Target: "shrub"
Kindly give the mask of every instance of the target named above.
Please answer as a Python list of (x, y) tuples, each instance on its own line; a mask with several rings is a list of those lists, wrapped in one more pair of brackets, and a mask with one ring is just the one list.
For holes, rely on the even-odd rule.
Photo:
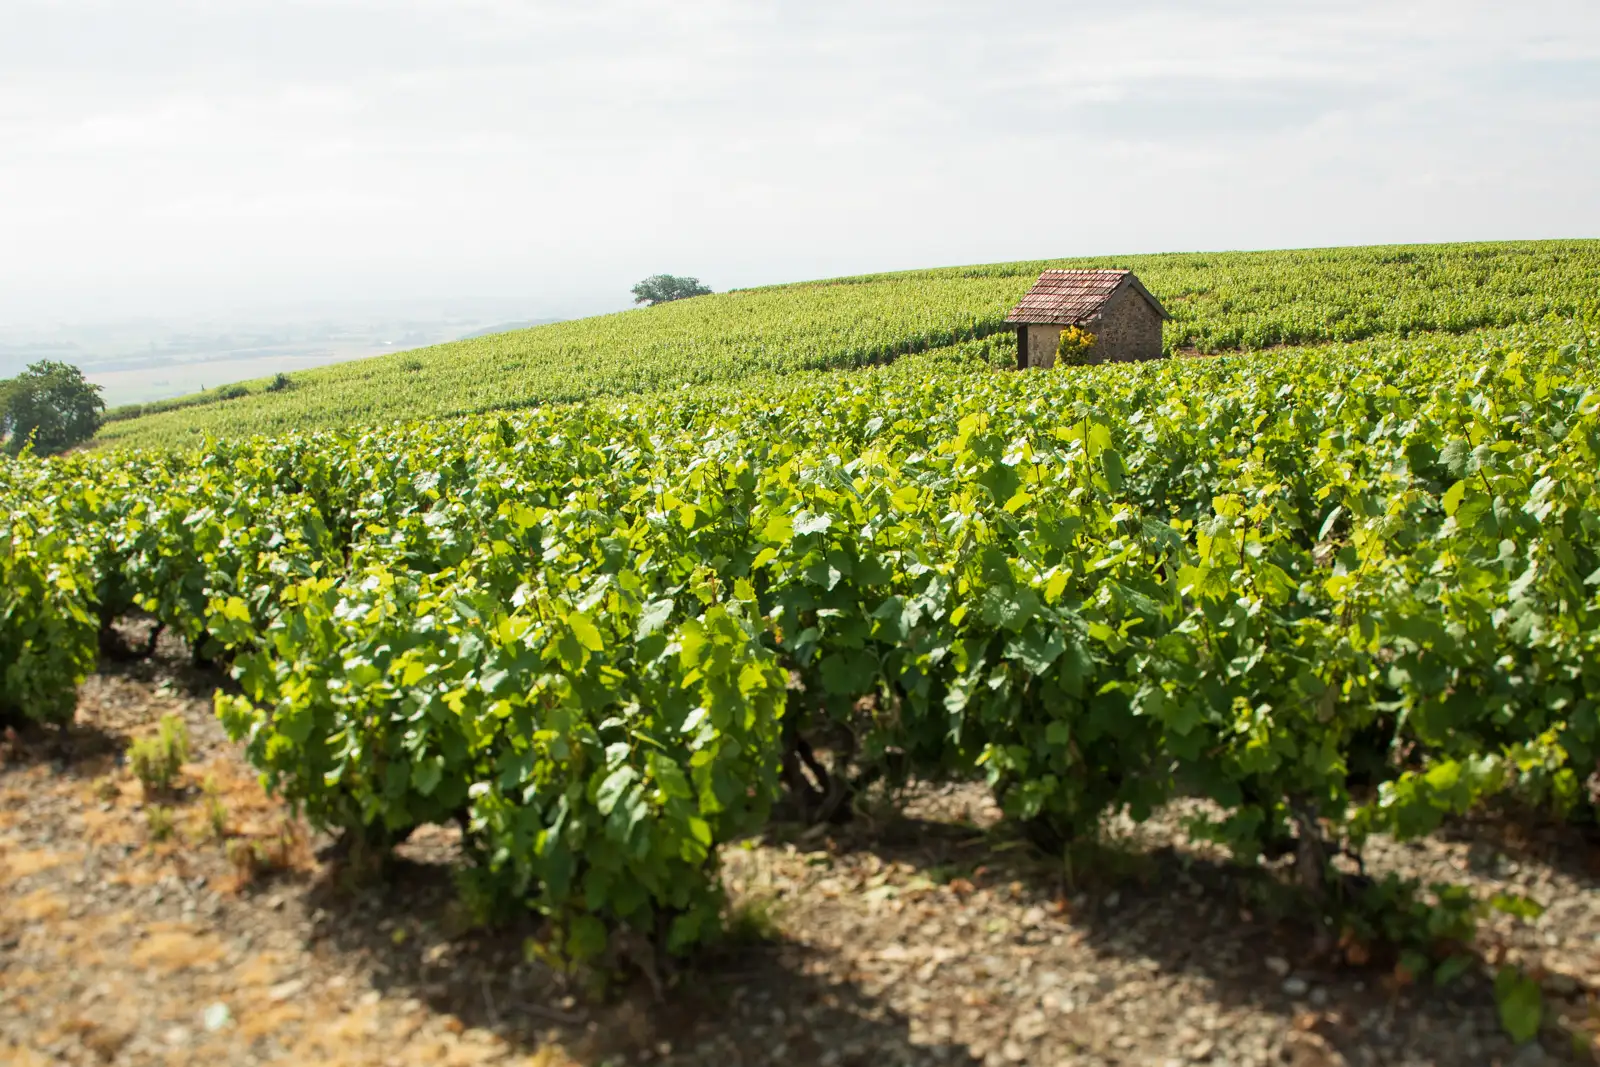
[(1097, 339), (1095, 334), (1076, 326), (1069, 326), (1063, 330), (1056, 351), (1056, 366), (1081, 366), (1092, 362)]
[(71, 720), (76, 706), (77, 687), (97, 660), (99, 626), (89, 600), (95, 586), (88, 549), (67, 536), (30, 503), (15, 507), (0, 530), (0, 667), (3, 671), (3, 684), (0, 688), (0, 716), (11, 715), (47, 723), (65, 724)]
[(228, 400), (241, 398), (249, 394), (248, 388), (241, 384), (232, 384), (219, 387), (215, 394), (218, 400)]
[[(248, 653), (237, 664), (245, 696), (217, 695), (218, 711), (233, 738), (248, 738), (248, 757), (265, 771), (267, 786), (290, 799), (315, 825), (340, 829), (358, 840), (397, 840), (418, 825), (465, 818), (468, 853), (477, 863), (463, 878), (474, 912), (487, 916), (519, 903), (551, 918), (562, 954), (576, 961), (597, 958), (623, 925), (681, 951), (717, 930), (723, 903), (716, 871), (716, 845), (762, 825), (777, 790), (778, 741), (787, 679), (763, 645), (748, 601), (725, 601), (669, 626), (673, 602), (615, 595), (585, 610), (532, 588), (512, 615), (480, 585), (402, 576), (375, 568), (345, 584), (315, 579), (286, 591), (284, 613), (268, 632), (270, 652)], [(612, 588), (640, 588), (640, 579), (629, 574)], [(454, 613), (475, 603), (476, 620)]]
[(275, 375), (266, 387), (266, 391), (275, 393), (285, 391), (291, 388), (293, 384), (292, 380), (287, 374), (279, 372)]
[(173, 713), (162, 717), (156, 736), (136, 740), (128, 751), (129, 762), (134, 773), (139, 779), (148, 795), (160, 795), (170, 792), (184, 762), (188, 759), (189, 749), (187, 729), (181, 718)]

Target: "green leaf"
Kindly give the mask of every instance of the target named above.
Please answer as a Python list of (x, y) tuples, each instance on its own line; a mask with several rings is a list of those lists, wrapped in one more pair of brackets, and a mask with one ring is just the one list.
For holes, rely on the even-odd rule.
[(1545, 911), (1544, 907), (1530, 898), (1515, 894), (1497, 893), (1490, 900), (1491, 907), (1498, 911), (1530, 921), (1538, 919)]
[(1495, 980), (1494, 993), (1501, 1024), (1506, 1033), (1519, 1044), (1530, 1040), (1537, 1035), (1543, 1019), (1543, 997), (1538, 983), (1528, 977), (1518, 968), (1509, 965), (1501, 968)]
[(1339, 519), (1344, 514), (1345, 508), (1341, 505), (1335, 507), (1327, 516), (1320, 528), (1317, 537), (1317, 541), (1325, 541)]
[(693, 791), (687, 778), (680, 767), (671, 758), (653, 752), (650, 758), (652, 775), (665, 798), (693, 799)]
[(1125, 486), (1125, 468), (1120, 452), (1107, 446), (1100, 454), (1099, 458), (1102, 470), (1111, 493), (1119, 495), (1123, 493)]
[(981, 616), (986, 623), (1014, 632), (1019, 632), (1038, 614), (1040, 607), (1038, 595), (1029, 587), (993, 586), (984, 590), (979, 603)]
[(872, 688), (876, 675), (876, 660), (863, 650), (840, 650), (825, 657), (821, 664), (821, 675), (825, 689), (832, 694), (842, 696), (857, 696)]
[(1065, 639), (1059, 627), (1048, 627), (1035, 624), (1030, 626), (1021, 634), (1007, 642), (1005, 652), (1007, 657), (1019, 661), (1029, 673), (1037, 676), (1045, 673), (1066, 648)]
[(832, 524), (832, 516), (825, 514), (813, 514), (807, 511), (801, 511), (794, 517), (793, 530), (796, 535), (803, 535), (821, 533), (829, 529)]
[(624, 764), (614, 770), (604, 779), (596, 793), (596, 805), (601, 815), (609, 815), (639, 778), (637, 771), (630, 765)]
[(434, 757), (413, 763), (410, 777), (412, 786), (423, 796), (431, 796), (440, 784), (444, 769), (444, 761), (442, 757)]
[(904, 512), (915, 511), (922, 492), (917, 487), (907, 485), (896, 489), (891, 497), (891, 503), (897, 509)]
[(582, 613), (573, 613), (567, 617), (567, 623), (573, 635), (581, 646), (591, 651), (598, 652), (604, 650), (604, 643), (599, 630), (588, 616)]
[(670, 617), (675, 605), (673, 598), (663, 598), (648, 602), (641, 612), (636, 634), (636, 640), (641, 640), (659, 631)]
[(1460, 506), (1467, 489), (1467, 482), (1458, 480), (1441, 498), (1441, 504), (1446, 515), (1454, 515)]

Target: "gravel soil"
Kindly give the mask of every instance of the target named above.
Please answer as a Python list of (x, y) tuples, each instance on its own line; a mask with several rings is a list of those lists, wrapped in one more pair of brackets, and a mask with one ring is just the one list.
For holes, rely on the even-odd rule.
[[(361, 888), (320, 853), (325, 845), (264, 794), (210, 713), (217, 676), (184, 667), (180, 649), (163, 645), (153, 660), (110, 667), (85, 682), (71, 733), (7, 736), (0, 756), (0, 1064), (463, 1064), (892, 1067), (903, 1064), (1536, 1065), (1597, 1062), (1584, 1043), (1600, 1036), (1600, 846), (1568, 827), (1483, 818), (1416, 843), (1373, 842), (1367, 869), (1529, 896), (1547, 908), (1534, 922), (1497, 916), (1483, 927), (1478, 965), (1444, 989), (1412, 983), (1391, 962), (1319, 953), (1304, 917), (1273, 908), (1267, 873), (1240, 871), (1183, 835), (1181, 804), (1140, 826), (1119, 825), (1067, 867), (1006, 836), (981, 787), (923, 784), (872, 802), (845, 827), (783, 828), (725, 850), (725, 876), (743, 935), (730, 945), (665, 975), (660, 992), (635, 969), (602, 1000), (522, 953), (530, 929), (471, 930), (454, 901), (448, 868), (457, 847), (451, 832), (429, 829), (412, 838), (383, 888)], [(149, 799), (125, 765), (124, 749), (167, 714), (180, 714), (191, 732), (192, 755), (172, 796)], [(1545, 1026), (1537, 1041), (1516, 1047), (1501, 1033), (1490, 985), (1500, 963), (1516, 962), (1543, 984)], [(153, 808), (170, 814), (171, 836), (153, 840)]]

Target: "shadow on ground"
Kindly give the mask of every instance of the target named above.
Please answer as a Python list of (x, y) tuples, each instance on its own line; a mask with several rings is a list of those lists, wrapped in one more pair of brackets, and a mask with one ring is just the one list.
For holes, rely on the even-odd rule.
[(0, 723), (0, 767), (24, 768), (48, 764), (55, 774), (85, 780), (98, 777), (121, 762), (126, 745), (124, 739), (95, 725), (75, 722), (65, 728), (28, 721)]
[(235, 690), (224, 662), (197, 662), (188, 641), (169, 631), (155, 629), (154, 620), (145, 615), (117, 620), (108, 638), (103, 638), (97, 673), (108, 678), (164, 685), (187, 697), (209, 699), (218, 688)]
[(1508, 857), (1520, 862), (1542, 864), (1572, 879), (1586, 892), (1600, 891), (1600, 826), (1593, 822), (1560, 822), (1543, 813), (1508, 807), (1450, 821), (1437, 832), (1442, 839), (1469, 844), (1469, 861), (1477, 871), (1493, 873)]
[[(979, 887), (1004, 887), (1027, 903), (1064, 908), (1097, 954), (1154, 962), (1163, 972), (1202, 977), (1221, 1006), (1245, 1006), (1284, 1017), (1299, 1050), (1287, 1060), (1301, 1067), (1412, 1062), (1469, 1067), (1497, 1064), (1591, 1063), (1547, 1030), (1544, 1035), (1545, 1059), (1537, 1047), (1518, 1047), (1500, 1031), (1491, 980), (1471, 971), (1443, 988), (1396, 981), (1393, 957), (1376, 956), (1359, 967), (1319, 944), (1313, 913), (1268, 872), (1165, 847), (1146, 851), (1112, 846), (1084, 850), (1069, 878), (1066, 865), (1007, 835), (1004, 825), (986, 832), (972, 826), (903, 817), (884, 825), (844, 828), (825, 842), (834, 850), (871, 852), (885, 863), (907, 863), (941, 881), (964, 877)], [(1568, 844), (1577, 828), (1556, 826), (1548, 831)], [(1566, 858), (1577, 863), (1582, 853), (1573, 849)]]
[(978, 1061), (960, 1046), (912, 1045), (908, 1020), (847, 982), (829, 980), (804, 946), (782, 941), (729, 948), (669, 975), (660, 999), (641, 974), (624, 975), (607, 998), (594, 997), (524, 955), (523, 943), (537, 931), (532, 923), (485, 932), (457, 933), (460, 917), (447, 864), (400, 859), (383, 887), (352, 893), (324, 883), (312, 895), (318, 914), (312, 936), (336, 951), (358, 957), (370, 971), (373, 985), (387, 996), (414, 997), (434, 1011), (455, 1015), (465, 1026), (493, 1031), (521, 1053), (555, 1045), (584, 1064), (716, 1064), (728, 1067), (803, 1064), (873, 1067), (883, 1064), (975, 1065)]

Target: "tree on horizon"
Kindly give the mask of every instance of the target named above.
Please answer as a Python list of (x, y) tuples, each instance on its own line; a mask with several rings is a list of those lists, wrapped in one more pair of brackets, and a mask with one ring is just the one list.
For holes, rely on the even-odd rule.
[(681, 277), (668, 274), (655, 274), (635, 285), (632, 290), (636, 303), (643, 303), (651, 306), (680, 299), (711, 294), (712, 290), (693, 277)]

